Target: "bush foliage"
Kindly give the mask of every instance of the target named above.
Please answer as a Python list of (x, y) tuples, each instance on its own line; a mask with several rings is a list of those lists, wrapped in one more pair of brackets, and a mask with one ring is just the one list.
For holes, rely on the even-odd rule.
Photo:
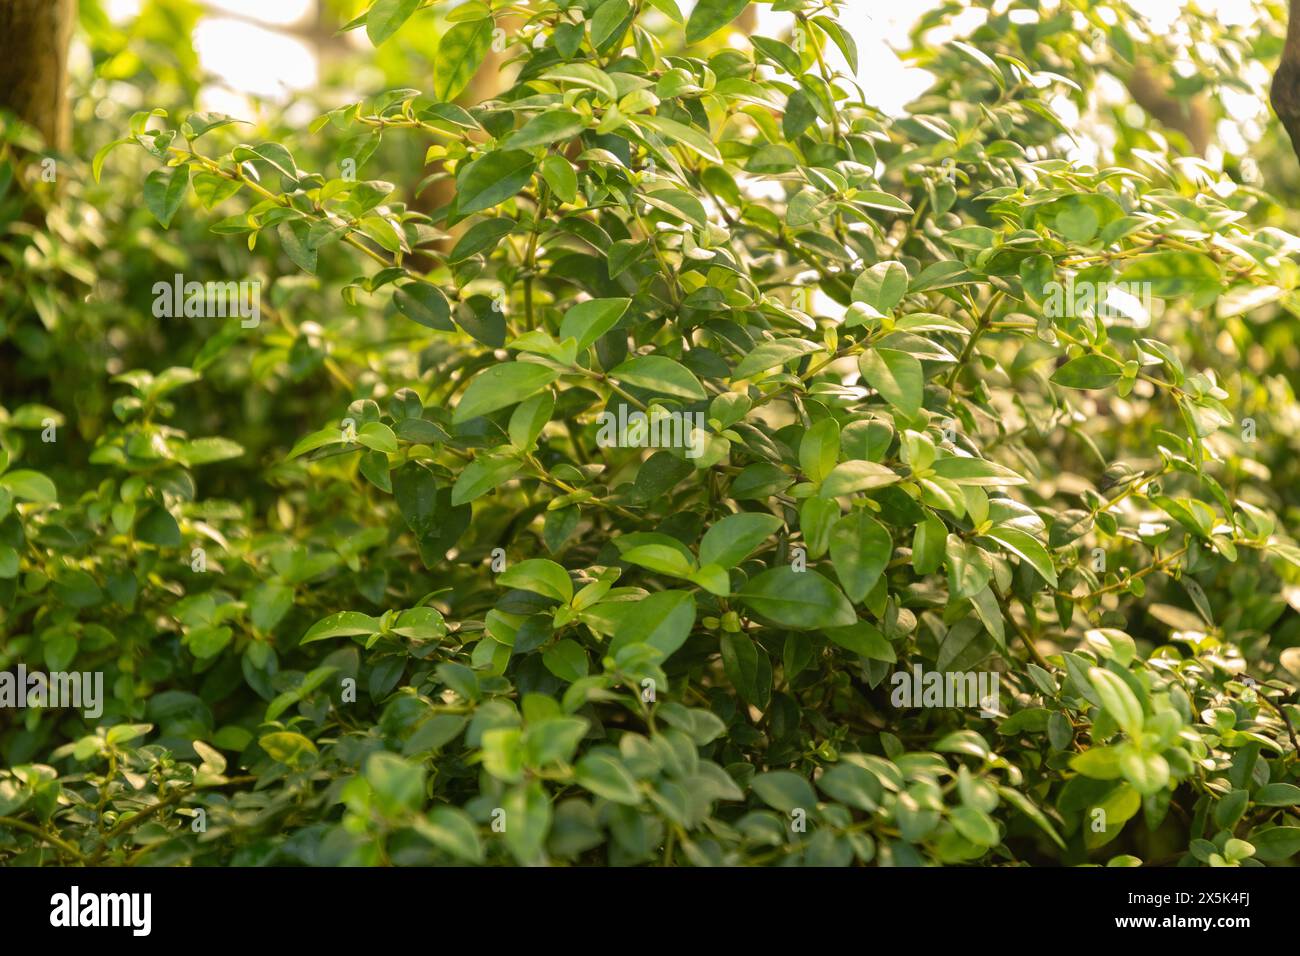
[[(870, 108), (853, 80), (852, 2), (775, 0), (794, 30), (727, 43), (743, 0), (575, 0), (461, 4), (437, 20), (429, 50), (399, 45), (432, 29), (418, 0), (376, 0), (351, 23), (377, 46), (433, 62), (428, 89), (396, 89), (327, 110), (309, 129), (194, 112), (186, 49), (149, 52), (179, 5), (148, 3), (129, 41), (87, 12), (98, 79), (148, 89), (139, 113), (112, 103), (58, 187), (39, 182), (39, 143), (10, 123), (0, 164), (6, 395), (0, 426), (0, 665), (105, 674), (104, 715), (32, 708), (0, 726), (0, 861), (13, 864), (1110, 864), (1251, 865), (1287, 862), (1300, 850), (1295, 736), (1300, 549), (1285, 529), (1296, 513), (1296, 238), (1287, 207), (1260, 184), (1271, 158), (1213, 164), (1096, 92), (1142, 57), (1196, 60), (1180, 96), (1240, 88), (1239, 64), (1277, 50), (1274, 28), (1232, 29), (1189, 12), (1186, 46), (1150, 32), (1122, 3), (971, 3), (987, 17), (963, 40), (927, 41), (966, 7), (941, 5), (915, 28), (913, 56), (936, 80), (901, 118)], [(261, 321), (197, 314), (157, 318), (153, 303), (177, 273), (197, 282), (259, 281)], [(899, 674), (996, 673), (997, 698), (961, 708), (898, 698)], [(484, 103), (458, 100), (482, 60), (502, 47), (512, 81)], [(1095, 163), (1079, 157), (1071, 111), (1090, 111), (1109, 137)]]

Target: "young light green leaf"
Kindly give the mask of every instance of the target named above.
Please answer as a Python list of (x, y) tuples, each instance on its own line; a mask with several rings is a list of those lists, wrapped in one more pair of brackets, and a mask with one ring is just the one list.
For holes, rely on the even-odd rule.
[(1124, 680), (1116, 674), (1101, 668), (1094, 667), (1089, 669), (1088, 676), (1106, 711), (1130, 737), (1136, 738), (1141, 734), (1144, 724), (1142, 707), (1132, 690)]
[(688, 399), (705, 399), (707, 395), (696, 376), (675, 360), (660, 355), (648, 355), (634, 358), (622, 363), (611, 370), (610, 374), (621, 382), (663, 394)]
[(560, 373), (555, 369), (530, 362), (517, 361), (499, 365), (495, 365), (481, 371), (473, 379), (456, 407), (452, 418), (453, 424), (458, 424), (520, 402), (534, 394), (557, 379)]
[(585, 349), (613, 327), (626, 312), (632, 301), (628, 298), (604, 298), (589, 300), (576, 305), (567, 310), (561, 323), (560, 332), (560, 339), (573, 338), (577, 340), (579, 349)]

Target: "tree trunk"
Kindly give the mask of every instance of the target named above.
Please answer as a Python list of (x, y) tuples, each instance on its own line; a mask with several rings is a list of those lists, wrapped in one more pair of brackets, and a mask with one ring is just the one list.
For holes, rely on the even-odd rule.
[(74, 0), (0, 0), (0, 107), (10, 110), (41, 133), (50, 149), (61, 152), (69, 149), (71, 124), (67, 88), (67, 60), (75, 13)]
[(1164, 126), (1182, 133), (1188, 140), (1197, 155), (1204, 156), (1212, 140), (1212, 116), (1205, 94), (1196, 94), (1184, 99), (1176, 98), (1167, 85), (1158, 77), (1155, 65), (1146, 60), (1139, 60), (1130, 74), (1124, 81), (1135, 102)]
[(1276, 114), (1287, 130), (1295, 152), (1300, 156), (1300, 0), (1291, 0), (1286, 39), (1279, 65), (1273, 76), (1270, 92), (1270, 101)]

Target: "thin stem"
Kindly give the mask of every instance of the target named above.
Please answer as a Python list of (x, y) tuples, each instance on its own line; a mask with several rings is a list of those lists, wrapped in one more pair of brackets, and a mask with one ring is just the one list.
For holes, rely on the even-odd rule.
[(37, 827), (22, 820), (5, 816), (0, 816), (0, 827), (9, 827), (29, 834), (55, 847), (85, 864), (88, 859), (78, 849), (65, 841), (44, 831)]

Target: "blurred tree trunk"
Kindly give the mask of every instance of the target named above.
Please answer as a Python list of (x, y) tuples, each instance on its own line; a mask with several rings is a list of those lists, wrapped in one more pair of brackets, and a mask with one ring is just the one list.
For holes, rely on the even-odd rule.
[(1145, 60), (1139, 60), (1132, 71), (1123, 81), (1136, 103), (1167, 128), (1180, 132), (1185, 136), (1197, 155), (1204, 156), (1212, 140), (1212, 116), (1207, 98), (1201, 93), (1183, 99), (1174, 95), (1168, 85), (1158, 75), (1155, 65)]
[(71, 118), (67, 90), (67, 57), (75, 16), (75, 0), (0, 0), (0, 106), (9, 110), (40, 131), (49, 147), (56, 151), (66, 151), (70, 145)]
[(1270, 92), (1270, 101), (1275, 112), (1287, 130), (1295, 152), (1300, 156), (1300, 0), (1290, 0), (1287, 34), (1280, 63), (1273, 76)]

